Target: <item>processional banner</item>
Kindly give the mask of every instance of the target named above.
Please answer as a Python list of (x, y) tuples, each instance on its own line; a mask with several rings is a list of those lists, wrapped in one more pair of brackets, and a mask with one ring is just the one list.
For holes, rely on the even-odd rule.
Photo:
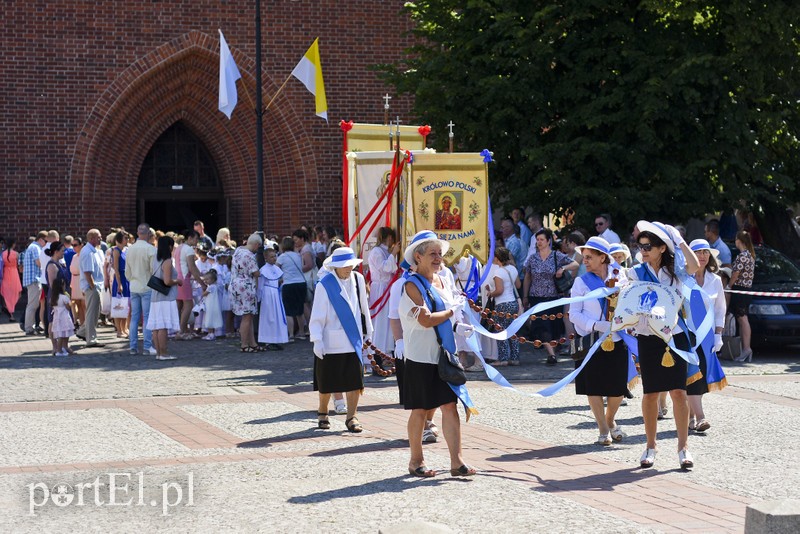
[(403, 171), (397, 189), (392, 193), (384, 195), (390, 184), (390, 176), (392, 165), (396, 152), (351, 152), (347, 155), (349, 170), (348, 174), (350, 197), (348, 204), (348, 227), (353, 232), (360, 228), (356, 236), (352, 238), (351, 246), (358, 256), (366, 260), (369, 250), (377, 244), (377, 229), (385, 225), (396, 229), (403, 226), (404, 202), (398, 199), (405, 199), (406, 185), (408, 181), (408, 166)]
[(488, 170), (483, 156), (478, 153), (433, 153), (428, 151), (414, 154), (410, 176), (411, 200), (408, 204), (413, 207), (409, 218), (413, 225), (412, 231), (432, 230), (442, 239), (450, 242), (450, 248), (445, 257), (445, 263), (452, 267), (464, 253), (470, 253), (485, 265), (489, 263), (488, 208)]
[[(359, 123), (354, 123), (351, 129), (345, 133), (348, 150), (353, 152), (386, 151), (389, 147), (390, 131), (396, 137), (397, 129), (397, 125), (383, 125)], [(417, 151), (424, 149), (425, 138), (419, 132), (419, 126), (399, 126), (401, 150)], [(395, 144), (397, 138), (393, 137)]]

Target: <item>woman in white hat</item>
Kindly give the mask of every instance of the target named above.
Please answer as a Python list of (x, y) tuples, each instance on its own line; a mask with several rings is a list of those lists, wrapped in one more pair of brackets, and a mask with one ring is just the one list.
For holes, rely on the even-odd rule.
[(411, 410), (408, 423), (408, 431), (411, 456), (408, 468), (411, 475), (422, 477), (435, 477), (436, 472), (425, 467), (422, 445), (422, 437), (428, 412), (438, 407), (442, 413), (442, 428), (450, 454), (450, 473), (454, 476), (471, 476), (477, 472), (465, 464), (462, 456), (461, 443), (460, 420), (456, 405), (457, 397), (452, 388), (438, 376), (438, 361), (440, 342), (454, 352), (455, 348), (454, 332), (464, 335), (471, 335), (471, 326), (458, 323), (466, 299), (455, 290), (455, 286), (438, 274), (444, 263), (443, 257), (449, 248), (449, 243), (439, 239), (433, 231), (423, 231), (416, 234), (404, 252), (404, 258), (414, 271), (407, 279), (399, 307), (399, 317), (402, 325), (404, 345), (404, 366), (403, 403), (406, 410)]
[(631, 254), (630, 250), (627, 245), (620, 243), (610, 244), (610, 255), (616, 263), (623, 267), (629, 267), (629, 261), (631, 258)]
[[(710, 337), (705, 343), (701, 343), (697, 351), (700, 362), (699, 367), (703, 376), (687, 386), (687, 392), (690, 410), (689, 429), (698, 432), (705, 432), (712, 426), (706, 418), (702, 405), (702, 395), (708, 393), (710, 389), (717, 390), (721, 389), (727, 385), (727, 381), (717, 358), (716, 354), (722, 347), (722, 333), (724, 329), (726, 310), (726, 301), (721, 278), (716, 273), (719, 268), (716, 260), (719, 255), (719, 251), (712, 248), (706, 239), (696, 239), (688, 245), (694, 251), (700, 268), (694, 275), (695, 281), (712, 299), (713, 308), (705, 311), (714, 315), (714, 327), (713, 342)], [(703, 317), (692, 317), (696, 326), (702, 322)]]
[[(674, 366), (664, 366), (665, 352), (668, 348), (665, 342), (649, 330), (643, 331), (634, 330), (637, 336), (642, 384), (644, 392), (642, 407), (647, 442), (645, 452), (641, 455), (640, 463), (643, 468), (651, 467), (655, 463), (659, 392), (667, 391), (672, 399), (674, 417), (677, 430), (679, 463), (682, 469), (693, 467), (693, 460), (687, 448), (689, 411), (686, 392), (687, 362), (673, 353)], [(679, 247), (686, 260), (686, 272), (691, 275), (698, 270), (697, 258), (674, 227), (657, 222), (639, 221), (636, 226), (640, 232), (636, 239), (642, 255), (642, 264), (627, 270), (626, 275), (630, 281), (649, 281), (681, 289), (682, 284), (675, 272), (675, 247)], [(687, 350), (689, 346), (688, 338), (679, 324), (672, 330), (677, 349)]]
[(340, 247), (328, 258), (322, 266), (332, 273), (321, 279), (314, 293), (314, 299), (309, 325), (309, 333), (315, 355), (314, 366), (314, 390), (319, 392), (318, 428), (329, 429), (328, 410), (331, 394), (345, 391), (347, 408), (345, 425), (350, 432), (358, 433), (364, 430), (356, 416), (358, 401), (363, 388), (362, 348), (365, 340), (371, 338), (373, 329), (370, 317), (364, 277), (352, 269), (361, 262), (350, 247)]
[[(615, 416), (624, 396), (627, 392), (628, 358), (627, 348), (617, 333), (611, 335), (614, 347), (608, 351), (604, 348), (598, 349), (575, 380), (576, 395), (586, 395), (599, 430), (598, 444), (606, 446), (615, 441), (620, 441), (626, 436), (620, 426), (616, 424)], [(581, 297), (594, 290), (605, 286), (607, 281), (615, 280), (615, 284), (623, 284), (625, 280), (624, 275), (611, 267), (610, 244), (604, 239), (598, 236), (589, 238), (585, 245), (576, 248), (581, 255), (587, 272), (576, 279), (571, 290), (571, 297)], [(610, 331), (611, 324), (608, 320), (608, 299), (602, 298), (570, 304), (569, 318), (578, 334), (583, 337), (583, 346), (588, 347), (596, 342), (599, 334)], [(603, 396), (608, 397), (607, 406), (604, 411)], [(576, 368), (580, 365), (581, 361), (575, 361)]]

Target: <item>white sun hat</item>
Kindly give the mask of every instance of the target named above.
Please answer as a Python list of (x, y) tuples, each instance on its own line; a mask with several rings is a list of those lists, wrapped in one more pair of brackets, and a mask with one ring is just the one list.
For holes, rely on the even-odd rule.
[(708, 241), (704, 239), (695, 239), (689, 244), (689, 248), (693, 251), (696, 252), (700, 250), (709, 250), (716, 260), (721, 252), (711, 247)]
[(340, 247), (335, 250), (330, 257), (326, 258), (322, 266), (330, 271), (332, 271), (337, 268), (354, 267), (362, 263), (362, 259), (357, 258), (352, 248), (348, 247)]
[(407, 246), (404, 252), (404, 260), (412, 267), (416, 267), (416, 262), (413, 256), (417, 247), (425, 243), (435, 241), (440, 243), (442, 250), (442, 256), (446, 254), (450, 247), (449, 242), (439, 239), (438, 236), (432, 231), (426, 229), (415, 234), (411, 241)]
[(636, 225), (640, 232), (649, 232), (657, 236), (663, 241), (670, 251), (674, 253), (674, 244), (665, 226), (661, 223), (656, 221), (652, 222), (641, 220)]
[(589, 238), (585, 244), (580, 246), (576, 246), (575, 248), (579, 253), (583, 254), (583, 249), (591, 249), (606, 255), (609, 256), (610, 260), (613, 261), (613, 257), (610, 256), (610, 251), (611, 245), (603, 238), (598, 236), (594, 236)]

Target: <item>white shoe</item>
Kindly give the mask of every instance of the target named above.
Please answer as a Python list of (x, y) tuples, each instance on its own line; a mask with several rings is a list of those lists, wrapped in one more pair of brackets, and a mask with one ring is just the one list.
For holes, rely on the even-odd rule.
[(681, 469), (689, 469), (693, 467), (693, 459), (690, 453), (687, 449), (682, 449), (684, 450), (679, 451), (679, 461)]
[(640, 458), (640, 464), (642, 468), (648, 468), (653, 466), (655, 461), (656, 453), (656, 449), (647, 448)]
[(622, 441), (627, 435), (623, 431), (621, 426), (617, 425), (610, 431), (610, 435), (613, 440), (617, 442)]
[(57, 351), (55, 354), (55, 356), (60, 357), (68, 356), (70, 354), (65, 350), (60, 350), (62, 351)]
[(178, 358), (177, 357), (169, 355), (156, 355), (156, 360), (175, 360)]
[(607, 446), (611, 445), (612, 441), (610, 434), (600, 434), (597, 439), (596, 444), (600, 445)]
[(346, 402), (343, 400), (335, 400), (334, 403), (334, 410), (336, 414), (345, 414), (347, 413), (347, 409)]
[(156, 349), (153, 347), (152, 347), (146, 352), (150, 355), (155, 356), (158, 354)]
[(422, 442), (425, 443), (433, 443), (437, 442), (437, 437), (432, 431), (428, 430), (424, 430), (422, 436)]

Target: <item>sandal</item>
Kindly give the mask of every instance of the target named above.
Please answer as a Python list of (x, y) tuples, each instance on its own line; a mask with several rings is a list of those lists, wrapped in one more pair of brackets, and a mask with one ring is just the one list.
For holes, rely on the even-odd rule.
[(363, 428), (357, 418), (356, 416), (346, 420), (345, 423), (348, 431), (352, 433), (359, 433), (363, 431)]
[(413, 469), (409, 467), (409, 474), (413, 476), (418, 477), (428, 478), (436, 476), (436, 471), (428, 469), (423, 465)]
[(240, 352), (245, 353), (254, 353), (258, 352), (255, 348), (248, 346), (246, 347), (242, 347), (240, 348)]
[(266, 346), (258, 345), (254, 347), (251, 348), (254, 348), (256, 352), (265, 352), (268, 350)]
[(469, 467), (466, 465), (462, 465), (456, 469), (450, 469), (451, 476), (473, 476), (478, 472), (473, 468)]
[[(319, 413), (318, 411), (318, 428), (321, 429), (325, 430), (330, 429), (330, 422), (329, 422), (327, 413)], [(325, 417), (322, 420), (321, 417)]]

